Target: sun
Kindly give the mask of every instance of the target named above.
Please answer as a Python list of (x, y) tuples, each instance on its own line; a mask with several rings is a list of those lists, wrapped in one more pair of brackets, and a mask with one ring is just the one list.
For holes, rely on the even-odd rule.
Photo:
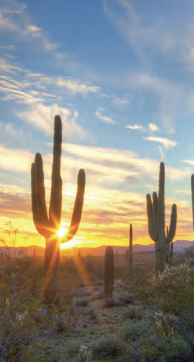
[(60, 228), (57, 234), (61, 239), (67, 232), (67, 228), (61, 227)]

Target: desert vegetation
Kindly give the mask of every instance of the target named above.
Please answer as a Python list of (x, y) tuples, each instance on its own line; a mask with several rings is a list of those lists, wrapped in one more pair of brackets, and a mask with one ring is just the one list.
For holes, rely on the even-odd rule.
[[(46, 239), (45, 257), (20, 255), (15, 252), (11, 257), (9, 249), (3, 248), (0, 255), (0, 355), (1, 361), (25, 362), (29, 361), (44, 362), (54, 362), (117, 361), (147, 362), (194, 361), (194, 252), (192, 246), (181, 255), (173, 253), (173, 240), (176, 232), (177, 214), (176, 204), (172, 205), (171, 223), (169, 229), (165, 230), (165, 201), (164, 197), (165, 169), (164, 164), (160, 163), (159, 184), (159, 194), (153, 193), (153, 199), (147, 194), (148, 232), (155, 244), (155, 253), (133, 253), (133, 228), (131, 223), (129, 229), (129, 249), (122, 259), (115, 255), (113, 246), (108, 246), (103, 257), (82, 254), (81, 249), (75, 257), (60, 257), (60, 243), (70, 240), (77, 232), (81, 219), (85, 187), (85, 174), (83, 170), (79, 171), (77, 193), (70, 228), (64, 237), (57, 236), (61, 217), (62, 183), (60, 172), (60, 166), (62, 133), (61, 120), (57, 115), (55, 122), (52, 177), (49, 217), (46, 208), (43, 166), (41, 154), (36, 154), (35, 161), (32, 165), (32, 211), (34, 223), (37, 230)], [(8, 221), (3, 233), (9, 237), (14, 247), (18, 230)], [(8, 246), (2, 237), (1, 245)], [(192, 176), (192, 190), (194, 190), (194, 182)]]
[[(155, 273), (155, 263), (153, 253), (146, 261), (146, 266), (139, 266), (137, 260), (143, 263), (144, 253), (133, 253), (134, 263), (133, 274), (129, 273), (128, 264), (125, 259), (115, 260), (114, 271), (114, 282), (112, 296), (105, 296), (105, 286), (103, 278), (104, 268), (104, 258), (90, 255), (79, 257), (64, 257), (59, 260), (57, 291), (53, 299), (45, 300), (44, 291), (44, 259), (39, 257), (31, 257), (23, 255), (13, 258), (5, 256), (1, 258), (0, 303), (0, 318), (1, 328), (0, 355), (2, 361), (114, 361), (118, 360), (129, 361), (192, 361), (194, 357), (193, 312), (194, 308), (193, 295), (194, 291), (193, 258), (188, 259), (188, 250), (183, 255), (175, 254), (171, 268), (167, 265), (163, 272), (157, 277)], [(84, 272), (85, 279), (80, 274), (81, 268)], [(91, 262), (94, 267), (91, 271)]]

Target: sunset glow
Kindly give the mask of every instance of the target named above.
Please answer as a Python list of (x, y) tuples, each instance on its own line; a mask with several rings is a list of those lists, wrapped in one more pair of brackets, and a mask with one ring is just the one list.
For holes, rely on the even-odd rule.
[(61, 239), (67, 232), (67, 229), (62, 227), (61, 226), (57, 234)]
[[(61, 227), (57, 235), (62, 238), (66, 233), (71, 221), (77, 187), (77, 175), (80, 168), (84, 169), (86, 174), (85, 195), (81, 223), (73, 240), (61, 245), (61, 249), (84, 246), (117, 245), (128, 246), (129, 224), (133, 223), (134, 243), (147, 244), (153, 243), (148, 235), (146, 207), (146, 194), (158, 190), (159, 163), (163, 160), (165, 164), (165, 200), (166, 226), (169, 226), (172, 202), (177, 204), (178, 220), (175, 240), (193, 240), (190, 181), (194, 168), (194, 148), (193, 144), (194, 126), (194, 111), (193, 22), (194, 8), (191, 2), (177, 1), (176, 10), (171, 2), (162, 3), (145, 1), (123, 0), (106, 0), (94, 2), (65, 1), (59, 0), (58, 6), (52, 1), (48, 7), (39, 7), (37, 0), (23, 2), (19, 0), (7, 1), (0, 0), (0, 26), (2, 36), (0, 42), (0, 100), (1, 108), (0, 133), (0, 226), (10, 219), (18, 230), (16, 246), (45, 245), (45, 240), (36, 230), (32, 219), (31, 202), (31, 165), (37, 152), (41, 153), (43, 159), (44, 181), (48, 214), (49, 209), (53, 152), (53, 134), (54, 116), (60, 114), (63, 126), (63, 137), (61, 167), (61, 176), (63, 181)], [(54, 13), (58, 23), (52, 21)]]

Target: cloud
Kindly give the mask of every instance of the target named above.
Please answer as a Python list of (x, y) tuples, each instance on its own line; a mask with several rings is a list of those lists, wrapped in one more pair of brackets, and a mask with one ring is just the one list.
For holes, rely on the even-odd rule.
[(43, 29), (36, 27), (38, 26), (32, 25), (28, 25), (27, 28), (27, 32), (29, 32), (36, 33), (41, 31)]
[[(157, 6), (154, 5), (149, 8), (149, 12), (146, 12), (144, 6), (133, 1), (121, 0), (106, 0), (104, 3), (104, 11), (109, 20), (118, 30), (128, 44), (134, 51), (141, 63), (145, 66), (151, 67), (154, 61), (158, 59), (158, 56), (162, 57), (166, 62), (174, 64), (185, 64), (194, 70), (194, 40), (193, 33), (194, 29), (193, 22), (193, 7), (191, 2), (184, 3), (184, 9), (181, 19), (178, 15), (182, 8), (181, 1), (177, 6), (178, 12), (174, 12), (174, 2), (169, 2), (167, 11), (165, 6), (159, 10)], [(173, 19), (172, 18), (172, 13), (174, 14)]]
[[(74, 162), (72, 157), (69, 160), (69, 165), (74, 165), (78, 168), (85, 167), (92, 171), (92, 175), (99, 172), (106, 177), (106, 182), (114, 184), (114, 177), (118, 180), (129, 184), (128, 176), (134, 178), (140, 182), (143, 174), (148, 177), (154, 178), (158, 179), (159, 165), (159, 160), (138, 157), (136, 153), (130, 151), (96, 147), (84, 146), (69, 143), (65, 143), (65, 152), (75, 157)], [(166, 167), (166, 174), (169, 179), (181, 179), (188, 176), (192, 171), (188, 168), (182, 168)], [(101, 181), (105, 183), (103, 179), (102, 175)], [(95, 182), (95, 177), (91, 180)]]
[(113, 103), (117, 106), (121, 107), (122, 105), (122, 107), (127, 105), (129, 103), (129, 99), (117, 97), (113, 100)]
[(132, 125), (128, 125), (125, 127), (133, 130), (142, 130), (143, 128), (143, 127), (139, 125), (135, 125), (131, 126)]
[(149, 127), (150, 132), (154, 132), (158, 131), (158, 129), (157, 125), (153, 124), (149, 123), (151, 124), (148, 124), (148, 129)]
[[(23, 91), (24, 88), (36, 88), (41, 91), (40, 96), (49, 95), (46, 92), (42, 93), (42, 89), (48, 89), (49, 85), (52, 90), (56, 92), (56, 95), (52, 94), (52, 97), (59, 97), (65, 94), (60, 91), (65, 91), (69, 93), (76, 94), (80, 93), (84, 95), (88, 93), (96, 93), (100, 91), (100, 87), (79, 82), (78, 80), (67, 77), (54, 77), (48, 76), (38, 73), (34, 73), (20, 66), (16, 65), (14, 61), (9, 61), (1, 57), (0, 58), (0, 68), (3, 73), (9, 73), (9, 76), (1, 75), (0, 78), (2, 78), (0, 83), (4, 88), (0, 89), (6, 93), (15, 93), (11, 95), (11, 99), (18, 98), (18, 91)], [(37, 90), (32, 89), (21, 97), (24, 101), (32, 102), (32, 98), (31, 96), (33, 92), (38, 94)], [(17, 84), (17, 93), (15, 90), (12, 92), (13, 83)], [(39, 101), (43, 101), (43, 98), (40, 98)], [(28, 94), (31, 93), (31, 95)]]
[(51, 105), (47, 106), (41, 103), (36, 103), (36, 107), (32, 106), (27, 111), (21, 112), (16, 112), (17, 116), (26, 122), (29, 122), (32, 126), (37, 128), (43, 131), (47, 134), (52, 135), (53, 133), (53, 121), (56, 114), (60, 115), (62, 120), (64, 129), (66, 130), (66, 135), (70, 136), (74, 135), (84, 139), (87, 135), (87, 132), (81, 127), (76, 123), (76, 118), (77, 119), (79, 115), (77, 111), (72, 112), (64, 107), (61, 107), (56, 104)]
[(181, 162), (183, 162), (193, 166), (194, 164), (194, 159), (190, 159), (192, 160), (181, 160)]
[(41, 28), (34, 24), (33, 24), (29, 14), (26, 9), (28, 5), (24, 4), (20, 4), (18, 1), (14, 0), (5, 2), (3, 6), (0, 9), (0, 28), (4, 31), (13, 33), (15, 38), (17, 35), (17, 41), (21, 42), (25, 39), (31, 40), (35, 38), (38, 39), (38, 43), (33, 44), (34, 49), (36, 46), (40, 50), (44, 49), (51, 50), (56, 48), (56, 44), (50, 43)]
[(161, 143), (164, 147), (164, 148), (168, 149), (172, 147), (175, 147), (177, 144), (177, 142), (170, 140), (166, 138), (156, 137), (142, 137), (145, 139), (149, 141), (157, 142)]
[(175, 132), (175, 122), (176, 120), (175, 115), (177, 111), (180, 111), (180, 99), (183, 99), (182, 106), (187, 109), (188, 109), (189, 104), (192, 104), (191, 100), (193, 96), (193, 90), (185, 87), (181, 84), (173, 83), (152, 73), (141, 71), (133, 71), (123, 77), (123, 81), (122, 84), (126, 87), (133, 90), (149, 92), (151, 96), (157, 98), (157, 107), (158, 111), (157, 122), (160, 122), (168, 133), (172, 133)]
[(112, 118), (104, 116), (101, 115), (99, 111), (95, 111), (97, 112), (95, 113), (98, 118), (104, 122), (112, 124), (115, 124), (116, 123)]
[(33, 156), (29, 151), (25, 150), (15, 149), (9, 149), (5, 147), (1, 146), (0, 147), (0, 168), (6, 170), (8, 170), (17, 174), (21, 173), (30, 172), (31, 163), (34, 158), (34, 154)]
[(75, 80), (71, 80), (70, 78), (66, 78), (58, 77), (55, 84), (56, 84), (57, 87), (61, 88), (65, 88), (69, 91), (73, 93), (82, 93), (82, 94), (90, 92), (94, 93), (99, 92), (100, 88), (101, 87), (88, 85), (82, 83), (82, 84)]

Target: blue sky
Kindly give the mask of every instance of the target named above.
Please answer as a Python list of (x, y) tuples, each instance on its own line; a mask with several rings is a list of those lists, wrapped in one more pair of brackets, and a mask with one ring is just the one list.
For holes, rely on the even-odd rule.
[(128, 224), (133, 222), (135, 242), (151, 243), (147, 231), (145, 195), (158, 189), (158, 174), (160, 161), (164, 161), (166, 168), (166, 219), (169, 224), (170, 205), (177, 202), (178, 216), (177, 239), (192, 239), (192, 224), (190, 188), (190, 178), (194, 168), (194, 145), (193, 141), (194, 127), (194, 3), (190, 0), (147, 1), (107, 0), (92, 1), (88, 0), (58, 0), (57, 5), (51, 0), (16, 1), (0, 0), (0, 175), (1, 197), (1, 223), (10, 218), (20, 230), (21, 243), (43, 245), (44, 241), (36, 232), (32, 222), (30, 200), (30, 166), (37, 151), (42, 153), (45, 165), (45, 183), (47, 195), (49, 201), (52, 157), (53, 120), (55, 114), (60, 114), (63, 122), (63, 159), (62, 168), (64, 199), (63, 227), (69, 225), (74, 199), (77, 173), (80, 167), (86, 170), (87, 185), (82, 224), (73, 245), (95, 245), (107, 243), (128, 245)]

